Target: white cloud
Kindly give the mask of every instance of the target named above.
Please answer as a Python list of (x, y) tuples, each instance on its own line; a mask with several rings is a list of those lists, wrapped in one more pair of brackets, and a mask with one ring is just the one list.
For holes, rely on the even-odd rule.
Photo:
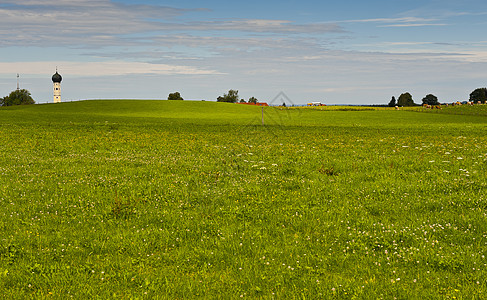
[(443, 23), (437, 23), (441, 20), (437, 18), (406, 17), (399, 17), (395, 18), (381, 18), (363, 19), (349, 20), (337, 22), (338, 23), (374, 23), (384, 24), (386, 25), (381, 25), (378, 27), (413, 27), (436, 26), (446, 26), (449, 24)]
[(163, 64), (152, 64), (140, 62), (113, 61), (103, 62), (82, 62), (60, 61), (52, 62), (45, 61), (43, 62), (0, 62), (0, 74), (8, 74), (17, 73), (33, 75), (43, 75), (53, 73), (56, 66), (59, 67), (59, 72), (65, 75), (98, 77), (99, 76), (114, 76), (136, 74), (157, 74), (161, 75), (179, 74), (202, 75), (209, 75), (222, 74), (214, 70), (210, 70), (202, 69), (190, 66), (179, 66)]
[[(5, 5), (0, 5), (0, 46), (30, 46), (34, 45), (47, 46), (54, 44), (71, 46), (84, 45), (111, 45), (121, 42), (120, 36), (148, 31), (160, 30), (160, 20), (171, 19), (192, 10), (180, 9), (160, 6), (138, 5), (127, 5), (116, 3), (106, 0), (69, 0), (53, 1), (32, 0), (30, 1), (7, 1)], [(159, 20), (158, 22), (148, 20)]]
[(248, 19), (220, 19), (208, 21), (190, 21), (178, 17), (192, 11), (198, 11), (203, 13), (209, 9), (182, 9), (170, 7), (150, 5), (128, 5), (105, 0), (61, 0), (56, 2), (39, 0), (32, 0), (16, 1), (6, 0), (0, 7), (0, 46), (49, 46), (53, 44), (61, 46), (92, 46), (133, 45), (128, 37), (141, 34), (149, 41), (161, 33), (165, 34), (169, 32), (216, 31), (237, 31), (249, 33), (297, 34), (302, 33), (337, 33), (345, 31), (338, 25), (331, 23), (310, 23), (302, 24), (286, 20)]
[(354, 23), (405, 23), (424, 22), (431, 22), (439, 20), (437, 19), (433, 18), (429, 18), (407, 17), (398, 17), (396, 18), (379, 18), (363, 19), (349, 20), (343, 21), (341, 22)]
[(381, 27), (417, 27), (434, 26), (446, 26), (449, 24), (435, 23), (437, 24), (429, 23), (411, 23), (409, 24), (393, 24), (378, 26)]
[(193, 22), (182, 24), (172, 24), (180, 29), (189, 30), (206, 31), (210, 30), (229, 31), (256, 32), (261, 33), (341, 33), (345, 32), (343, 28), (334, 23), (316, 23), (300, 24), (286, 20), (273, 20), (251, 19), (241, 19), (237, 20), (221, 20), (201, 22)]

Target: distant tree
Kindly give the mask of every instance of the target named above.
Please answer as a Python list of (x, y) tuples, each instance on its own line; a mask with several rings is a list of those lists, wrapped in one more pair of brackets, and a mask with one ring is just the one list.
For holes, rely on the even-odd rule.
[(175, 93), (170, 93), (168, 97), (168, 100), (184, 100), (181, 96), (179, 92), (173, 92)]
[(217, 100), (217, 102), (224, 102), (235, 103), (239, 101), (238, 90), (232, 90), (232, 89), (228, 91), (228, 93), (218, 97)]
[(395, 107), (396, 105), (396, 100), (394, 96), (392, 96), (392, 98), (390, 102), (388, 104), (389, 107)]
[(477, 101), (481, 101), (482, 103), (486, 103), (487, 101), (487, 88), (476, 88), (470, 95), (470, 101), (477, 102)]
[(406, 93), (401, 94), (397, 101), (397, 105), (400, 106), (415, 106), (415, 104), (410, 93), (406, 92)]
[(3, 106), (4, 102), (4, 98), (0, 98), (0, 106)]
[(252, 103), (256, 104), (258, 101), (258, 99), (254, 97), (250, 97), (252, 98), (249, 98), (248, 103)]
[(241, 98), (240, 103), (246, 103), (246, 102), (243, 98), (242, 100)]
[(9, 96), (4, 97), (2, 101), (1, 102), (2, 106), (6, 106), (21, 105), (35, 104), (35, 102), (31, 96), (30, 92), (28, 90), (24, 89), (21, 89), (13, 91), (9, 94)]
[(424, 104), (431, 105), (440, 105), (440, 104), (437, 97), (432, 94), (428, 94), (422, 99), (422, 103)]

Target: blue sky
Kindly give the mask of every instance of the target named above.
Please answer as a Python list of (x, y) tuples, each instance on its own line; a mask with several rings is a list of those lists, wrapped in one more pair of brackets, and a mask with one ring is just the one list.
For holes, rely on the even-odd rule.
[(64, 100), (120, 98), (141, 99), (165, 99), (170, 92), (179, 91), (185, 99), (214, 100), (230, 89), (237, 89), (242, 98), (257, 97), (261, 102), (270, 101), (282, 91), (295, 105), (317, 100), (329, 104), (383, 104), (405, 92), (410, 92), (418, 104), (426, 94), (433, 93), (443, 102), (466, 99), (475, 88), (487, 86), (487, 38), (484, 33), (487, 26), (487, 4), (484, 0), (362, 1), (199, 1), (59, 0), (55, 1), (33, 0), (0, 0), (0, 96), (6, 95), (16, 87), (16, 74), (20, 73), (21, 87), (30, 90), (36, 102), (52, 102), (52, 83), (50, 78), (57, 68), (63, 77), (62, 94)]

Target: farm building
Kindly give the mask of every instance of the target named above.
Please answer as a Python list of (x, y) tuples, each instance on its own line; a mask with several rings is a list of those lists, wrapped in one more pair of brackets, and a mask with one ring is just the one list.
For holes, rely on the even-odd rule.
[(250, 105), (259, 106), (269, 106), (268, 104), (264, 102), (252, 103), (240, 102), (242, 103), (237, 103), (240, 104)]
[(308, 105), (306, 106), (323, 106), (325, 105), (320, 102), (311, 102), (306, 104)]

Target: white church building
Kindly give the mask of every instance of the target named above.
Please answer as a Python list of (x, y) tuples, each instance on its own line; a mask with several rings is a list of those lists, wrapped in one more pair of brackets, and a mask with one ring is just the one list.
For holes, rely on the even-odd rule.
[(53, 102), (56, 103), (60, 103), (61, 101), (61, 86), (62, 76), (57, 72), (57, 68), (56, 70), (56, 73), (52, 76), (53, 86), (53, 97), (54, 95)]

